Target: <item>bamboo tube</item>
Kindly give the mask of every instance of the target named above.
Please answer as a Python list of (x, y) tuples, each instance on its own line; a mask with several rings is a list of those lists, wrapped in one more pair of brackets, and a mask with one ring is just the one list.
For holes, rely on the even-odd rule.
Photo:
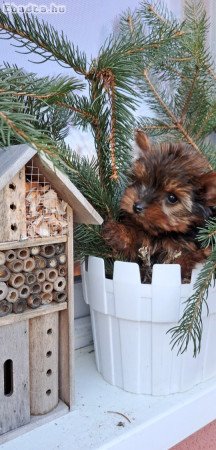
[(59, 254), (57, 258), (59, 263), (60, 264), (65, 264), (67, 260), (67, 258), (66, 254), (60, 254), (60, 256)]
[(55, 246), (51, 244), (46, 245), (42, 246), (41, 245), (40, 255), (46, 258), (52, 258), (55, 254)]
[(65, 247), (64, 243), (58, 243), (60, 244), (55, 244), (55, 254), (57, 255), (63, 253), (65, 251)]
[(58, 275), (64, 277), (67, 275), (67, 266), (65, 265), (61, 265), (58, 269)]
[(58, 275), (58, 271), (56, 269), (48, 268), (46, 269), (45, 270), (46, 280), (52, 282), (53, 282), (57, 279)]
[(41, 284), (37, 282), (30, 286), (31, 292), (33, 294), (39, 294), (41, 292), (42, 288)]
[(13, 304), (12, 305), (12, 309), (15, 314), (19, 314), (24, 312), (25, 311), (27, 307), (27, 303), (25, 299), (19, 299)]
[(13, 250), (9, 250), (5, 252), (5, 257), (7, 262), (10, 262), (16, 259), (16, 252)]
[(45, 280), (45, 272), (46, 271), (42, 270), (39, 269), (35, 271), (36, 278), (38, 282), (43, 283)]
[(4, 252), (0, 251), (0, 265), (4, 265), (6, 260), (6, 257)]
[(35, 262), (36, 269), (45, 269), (46, 267), (46, 259), (40, 256), (37, 256), (34, 258)]
[(25, 278), (23, 274), (21, 273), (17, 273), (19, 274), (12, 273), (14, 274), (11, 274), (9, 281), (9, 285), (17, 289), (23, 285), (25, 281)]
[(37, 308), (41, 305), (42, 301), (41, 296), (36, 294), (33, 294), (28, 297), (27, 302), (28, 306), (32, 308), (32, 309), (36, 309)]
[(49, 282), (50, 281), (45, 281), (42, 285), (42, 291), (46, 293), (51, 293), (53, 290), (53, 283)]
[(58, 262), (57, 258), (53, 257), (48, 259), (47, 260), (46, 265), (48, 266), (46, 267), (55, 268), (56, 268), (58, 264)]
[(8, 281), (10, 277), (11, 274), (9, 270), (5, 265), (1, 265), (0, 268), (0, 281)]
[(27, 259), (30, 255), (30, 249), (28, 248), (21, 248), (23, 249), (18, 249), (17, 252), (17, 258), (23, 260)]
[(5, 299), (8, 293), (8, 287), (6, 283), (4, 282), (0, 282), (0, 301)]
[(40, 251), (40, 247), (38, 246), (34, 246), (36, 247), (31, 247), (30, 252), (32, 256), (34, 256), (39, 255)]
[(14, 259), (13, 261), (9, 262), (6, 263), (9, 270), (14, 273), (18, 273), (22, 271), (24, 268), (24, 266), (23, 261), (22, 261), (18, 259)]
[(63, 292), (53, 292), (53, 300), (59, 303), (61, 303), (67, 301), (67, 295), (65, 291), (61, 291)]
[(22, 298), (27, 299), (30, 294), (30, 287), (24, 284), (25, 285), (23, 285), (18, 289), (19, 297)]
[(11, 313), (12, 311), (12, 304), (6, 301), (7, 300), (4, 300), (0, 301), (0, 317), (2, 317), (7, 315)]
[(29, 257), (23, 261), (23, 271), (26, 272), (32, 272), (35, 268), (35, 260), (31, 257)]
[(36, 279), (36, 274), (32, 273), (26, 273), (25, 276), (25, 283), (30, 286), (35, 283), (37, 278)]
[(6, 297), (6, 300), (11, 303), (15, 303), (18, 299), (18, 290), (10, 287), (8, 290), (8, 293)]
[(54, 290), (58, 292), (63, 292), (66, 286), (66, 279), (63, 277), (58, 277), (54, 282)]
[(46, 304), (50, 304), (52, 302), (53, 298), (52, 293), (50, 292), (43, 292), (41, 295), (42, 304), (44, 305)]

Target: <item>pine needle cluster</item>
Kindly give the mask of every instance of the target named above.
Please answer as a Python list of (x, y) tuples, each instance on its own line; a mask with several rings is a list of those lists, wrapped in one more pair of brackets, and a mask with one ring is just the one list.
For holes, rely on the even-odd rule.
[[(128, 170), (131, 164), (131, 145), (134, 128), (140, 127), (155, 141), (183, 141), (194, 147), (198, 152), (205, 153), (212, 168), (216, 168), (215, 147), (209, 137), (216, 130), (216, 98), (215, 94), (216, 76), (206, 43), (208, 23), (203, 3), (197, 0), (189, 1), (185, 7), (185, 21), (179, 21), (159, 2), (152, 2), (144, 0), (134, 12), (128, 11), (119, 18), (118, 29), (107, 39), (96, 57), (89, 62), (85, 53), (71, 43), (63, 32), (59, 33), (50, 25), (31, 15), (6, 14), (0, 9), (0, 37), (15, 40), (20, 51), (37, 58), (37, 62), (56, 61), (63, 67), (72, 68), (74, 77), (38, 77), (14, 66), (3, 65), (0, 69), (0, 144), (5, 147), (17, 142), (27, 142), (39, 151), (46, 152), (65, 173), (98, 211), (105, 220), (118, 218), (120, 197), (126, 183)], [(215, 247), (216, 223), (210, 220), (198, 236), (204, 246), (211, 244), (213, 251), (200, 274), (195, 286), (194, 294), (187, 302), (183, 316), (178, 325), (171, 331), (173, 345), (178, 344), (181, 352), (187, 348), (189, 341), (193, 342), (195, 355), (200, 349), (202, 330), (202, 307), (207, 301), (208, 288), (215, 273)], [(100, 227), (79, 225), (76, 229), (75, 236), (77, 258), (82, 258), (90, 254), (105, 257), (109, 273), (115, 256), (103, 240)], [(84, 130), (89, 129), (94, 137), (96, 156), (93, 160), (81, 158), (65, 144), (64, 139), (71, 125)], [(137, 117), (137, 110), (146, 101), (151, 110), (151, 117)]]

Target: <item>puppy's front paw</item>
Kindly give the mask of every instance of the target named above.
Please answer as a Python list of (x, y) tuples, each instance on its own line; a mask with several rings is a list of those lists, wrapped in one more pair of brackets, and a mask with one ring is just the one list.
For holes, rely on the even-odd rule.
[(104, 239), (110, 247), (117, 251), (122, 252), (126, 250), (131, 246), (132, 242), (131, 236), (129, 231), (124, 225), (114, 221), (110, 221), (106, 223), (105, 223), (103, 227), (103, 237)]

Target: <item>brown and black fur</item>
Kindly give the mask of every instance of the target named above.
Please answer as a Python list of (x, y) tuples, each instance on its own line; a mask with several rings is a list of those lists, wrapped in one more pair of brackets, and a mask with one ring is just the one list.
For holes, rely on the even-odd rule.
[[(134, 163), (131, 174), (131, 182), (126, 189), (122, 197), (120, 206), (121, 212), (119, 222), (110, 221), (104, 225), (104, 237), (114, 251), (123, 253), (129, 261), (138, 261), (139, 248), (147, 248), (150, 256), (152, 264), (159, 263), (173, 262), (181, 265), (183, 278), (188, 277), (196, 263), (203, 262), (210, 253), (210, 248), (201, 248), (196, 238), (199, 227), (204, 226), (206, 219), (216, 216), (216, 212), (213, 208), (216, 204), (216, 173), (211, 170), (207, 161), (204, 156), (190, 146), (183, 143), (176, 144), (166, 143), (159, 145), (151, 145), (148, 139), (144, 133), (137, 131), (136, 136), (136, 141), (141, 151), (141, 156)], [(141, 208), (138, 212), (136, 208)]]

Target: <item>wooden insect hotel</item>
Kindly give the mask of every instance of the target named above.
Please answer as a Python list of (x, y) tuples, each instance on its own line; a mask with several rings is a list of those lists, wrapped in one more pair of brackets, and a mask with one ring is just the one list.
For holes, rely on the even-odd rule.
[(73, 222), (97, 224), (102, 222), (101, 218), (76, 188), (63, 173), (53, 167), (52, 163), (27, 145), (17, 145), (0, 151), (0, 317), (0, 435), (31, 422), (33, 416), (43, 415), (55, 410), (60, 401), (70, 408), (73, 401), (73, 268)]

